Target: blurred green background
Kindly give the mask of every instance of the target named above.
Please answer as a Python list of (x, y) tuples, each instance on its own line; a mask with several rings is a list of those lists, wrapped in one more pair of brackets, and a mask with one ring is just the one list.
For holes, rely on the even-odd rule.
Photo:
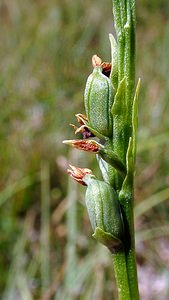
[[(76, 123), (74, 114), (80, 112), (84, 114), (83, 95), (86, 79), (91, 70), (91, 56), (96, 53), (105, 61), (110, 61), (110, 49), (108, 33), (113, 31), (111, 1), (35, 0), (1, 0), (0, 5), (0, 126), (0, 270), (0, 295), (2, 300), (29, 300), (33, 299), (76, 300), (102, 300), (117, 299), (117, 295), (110, 255), (104, 247), (97, 244), (91, 236), (92, 232), (84, 206), (84, 195), (85, 189), (72, 182), (65, 173), (68, 162), (78, 166), (91, 168), (100, 177), (94, 156), (71, 150), (61, 143), (63, 139), (75, 138), (69, 123)], [(141, 89), (139, 101), (139, 120), (138, 147), (135, 194), (136, 243), (141, 300), (169, 300), (168, 280), (169, 276), (169, 202), (169, 114), (169, 2), (165, 0), (139, 0), (137, 4), (137, 79), (141, 76)]]

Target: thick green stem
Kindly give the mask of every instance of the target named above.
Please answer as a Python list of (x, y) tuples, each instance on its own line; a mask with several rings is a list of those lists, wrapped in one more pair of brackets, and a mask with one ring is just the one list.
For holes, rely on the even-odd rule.
[[(118, 54), (118, 86), (116, 96), (115, 94), (114, 106), (112, 111), (113, 115), (113, 150), (120, 158), (125, 165), (126, 163), (126, 156), (130, 137), (133, 137), (133, 130), (132, 117), (134, 93), (135, 81), (135, 0), (112, 0), (115, 27), (117, 36)], [(136, 263), (135, 252), (134, 226), (133, 207), (133, 179), (126, 182), (125, 192), (120, 200), (121, 205), (125, 231), (124, 246), (126, 270), (130, 292), (129, 300), (138, 300), (139, 298)], [(119, 175), (116, 171), (113, 186), (120, 191), (122, 183)], [(115, 264), (114, 262), (115, 273), (121, 272), (120, 267), (118, 271), (117, 265), (124, 259), (119, 256)], [(133, 156), (133, 162), (136, 160)], [(117, 284), (120, 284), (117, 279)], [(119, 277), (122, 276), (118, 274)], [(121, 290), (121, 285), (119, 290)]]
[(132, 240), (131, 238), (131, 243), (129, 251), (127, 251), (126, 256), (126, 262), (128, 277), (130, 289), (130, 294), (131, 300), (139, 300), (139, 292), (138, 287), (137, 270), (136, 263), (135, 248), (134, 231), (134, 225), (133, 227), (133, 231), (132, 229), (131, 234)]
[(119, 299), (120, 300), (131, 300), (130, 295), (130, 291), (128, 282), (128, 278), (126, 266), (125, 253), (123, 248), (121, 251), (113, 254), (113, 263), (115, 274), (116, 281), (118, 289)]
[(137, 275), (136, 259), (135, 250), (135, 242), (134, 225), (133, 204), (133, 199), (131, 198), (126, 198), (124, 199), (125, 203), (123, 206), (123, 211), (122, 211), (124, 223), (125, 224), (126, 234), (124, 243), (126, 262), (126, 266), (130, 290), (130, 294), (131, 300), (139, 300), (138, 282)]
[(124, 10), (121, 10), (121, 6), (119, 0), (114, 0), (113, 3), (113, 8), (114, 22), (117, 35), (118, 45), (119, 45), (118, 50), (118, 84), (123, 79), (124, 75), (124, 46), (125, 42), (124, 38), (124, 29), (123, 22), (122, 13), (124, 13)]
[(134, 1), (128, 0), (127, 1), (127, 8), (126, 6), (127, 14), (127, 19), (124, 30), (125, 32), (125, 47), (124, 68), (124, 75), (126, 78), (126, 92), (125, 99), (127, 106), (127, 134), (126, 138), (129, 139), (129, 138), (132, 134), (132, 111), (134, 95), (135, 79), (135, 6)]

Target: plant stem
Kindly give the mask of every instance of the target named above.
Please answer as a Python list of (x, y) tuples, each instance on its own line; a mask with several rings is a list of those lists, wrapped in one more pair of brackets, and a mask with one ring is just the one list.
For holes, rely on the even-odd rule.
[(126, 266), (125, 253), (123, 248), (121, 251), (113, 254), (113, 263), (115, 274), (116, 281), (118, 289), (119, 299), (120, 300), (130, 300), (130, 291), (128, 282), (128, 278)]
[(125, 247), (126, 265), (129, 283), (131, 300), (139, 300), (139, 292), (138, 287), (137, 270), (136, 264), (135, 247), (135, 243), (134, 224), (133, 205), (132, 206), (133, 200), (134, 199), (129, 199), (132, 201), (127, 202), (127, 204), (125, 210), (125, 214), (128, 219), (127, 218), (127, 222), (129, 226), (129, 235), (128, 239), (126, 239)]
[[(135, 0), (112, 0), (115, 27), (117, 36), (118, 52), (118, 89), (115, 98), (115, 102), (113, 112), (114, 121), (113, 128), (113, 149), (115, 153), (118, 153), (122, 162), (126, 164), (126, 155), (129, 143), (129, 138), (133, 137), (132, 118), (134, 93), (135, 81), (135, 5)], [(119, 298), (123, 299), (120, 292), (122, 288), (121, 284), (123, 284), (120, 279), (124, 276), (125, 280), (127, 277), (130, 293), (129, 299), (134, 300), (138, 300), (139, 298), (136, 263), (135, 252), (134, 224), (133, 205), (134, 200), (133, 197), (133, 178), (126, 183), (125, 192), (120, 200), (121, 205), (125, 231), (124, 244), (124, 251), (121, 252), (114, 263), (114, 267), (116, 275), (119, 294)], [(115, 178), (116, 189), (120, 189), (121, 180), (119, 175), (116, 171)], [(123, 271), (119, 268), (121, 263), (125, 266)], [(124, 280), (124, 290), (127, 283)], [(124, 260), (122, 254), (125, 256), (125, 263)], [(128, 299), (126, 295), (124, 299)], [(132, 161), (135, 161), (134, 156)], [(122, 272), (122, 274), (117, 274)]]
[(118, 85), (123, 78), (124, 76), (124, 39), (124, 33), (122, 21), (121, 14), (121, 9), (119, 0), (114, 0), (113, 3), (113, 9), (114, 21), (117, 37), (118, 42), (119, 46), (118, 50)]

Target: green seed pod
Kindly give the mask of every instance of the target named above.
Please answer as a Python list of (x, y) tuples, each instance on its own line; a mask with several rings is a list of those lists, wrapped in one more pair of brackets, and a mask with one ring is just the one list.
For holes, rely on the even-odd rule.
[(113, 87), (111, 82), (109, 78), (103, 74), (102, 75), (102, 70), (101, 66), (97, 66), (93, 68), (93, 73), (89, 75), (86, 85), (84, 97), (85, 107), (87, 118), (88, 118), (89, 126), (104, 136), (109, 137), (113, 136), (112, 135), (112, 128), (113, 126), (111, 110), (113, 103)]
[(123, 235), (123, 224), (119, 201), (117, 199), (117, 195), (113, 188), (107, 183), (103, 181), (98, 180), (93, 176), (87, 175), (82, 179), (87, 185), (86, 195), (85, 199), (88, 212), (90, 221), (94, 232), (98, 228), (104, 232), (110, 234), (117, 239), (122, 239)]

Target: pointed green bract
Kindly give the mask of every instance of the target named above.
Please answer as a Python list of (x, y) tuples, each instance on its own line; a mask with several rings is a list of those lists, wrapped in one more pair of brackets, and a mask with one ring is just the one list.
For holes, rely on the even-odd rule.
[(133, 181), (134, 167), (133, 150), (133, 139), (131, 138), (130, 137), (129, 141), (126, 158), (127, 174), (124, 181), (121, 189), (119, 195), (119, 200), (123, 199), (124, 202), (129, 196), (129, 195), (133, 193)]
[(133, 158), (135, 162), (136, 154), (137, 138), (138, 119), (138, 98), (140, 86), (140, 80), (139, 78), (137, 85), (134, 98), (133, 104), (132, 119), (133, 135)]
[(110, 77), (113, 87), (115, 91), (115, 93), (116, 93), (118, 85), (118, 50), (117, 43), (113, 35), (111, 34), (109, 34), (109, 38), (111, 46), (111, 62), (112, 66), (111, 70)]
[(126, 141), (127, 120), (127, 114), (126, 93), (126, 78), (124, 77), (121, 81), (118, 87), (117, 92), (114, 99), (114, 103), (112, 108), (113, 122), (113, 148), (114, 152), (118, 154), (119, 158), (125, 163), (125, 159), (126, 153), (125, 153), (127, 146), (128, 141)]
[(119, 116), (122, 115), (124, 118), (125, 121), (125, 114), (127, 110), (127, 105), (125, 101), (126, 87), (126, 78), (124, 77), (121, 81), (118, 87), (117, 92), (114, 98), (114, 103), (112, 107), (112, 112), (114, 118), (115, 115)]
[(102, 158), (100, 155), (96, 155), (97, 161), (99, 165), (100, 170), (102, 174), (104, 181), (109, 183), (109, 179), (108, 170), (109, 164), (103, 159)]
[(98, 154), (97, 156), (96, 154), (96, 156), (99, 166), (102, 176), (105, 182), (109, 183), (110, 185), (114, 186), (114, 173), (116, 170), (113, 166), (108, 163)]

